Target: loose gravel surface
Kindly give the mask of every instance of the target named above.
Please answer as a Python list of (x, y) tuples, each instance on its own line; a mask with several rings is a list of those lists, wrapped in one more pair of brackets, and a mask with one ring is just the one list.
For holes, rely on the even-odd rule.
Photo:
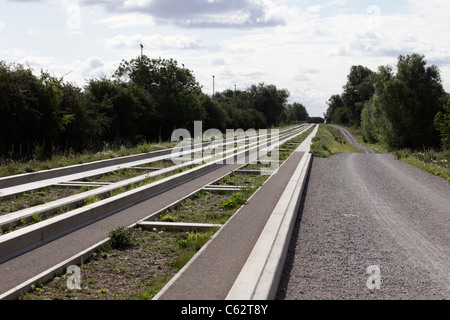
[[(328, 159), (314, 158), (309, 181), (296, 224), (277, 298), (288, 300), (356, 300), (391, 299), (400, 300), (431, 299), (450, 299), (450, 183), (396, 159), (392, 155), (370, 154), (338, 154)], [(376, 266), (377, 274), (367, 273), (371, 266)]]

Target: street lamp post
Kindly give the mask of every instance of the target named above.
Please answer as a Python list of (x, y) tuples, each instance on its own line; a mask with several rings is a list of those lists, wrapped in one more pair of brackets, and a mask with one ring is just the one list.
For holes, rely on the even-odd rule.
[(215, 95), (215, 77), (213, 74), (213, 99)]

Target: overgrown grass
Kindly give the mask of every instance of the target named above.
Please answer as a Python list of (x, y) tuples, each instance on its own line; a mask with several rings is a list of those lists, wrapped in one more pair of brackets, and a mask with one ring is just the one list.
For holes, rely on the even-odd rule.
[(349, 143), (345, 138), (341, 132), (337, 129), (328, 125), (320, 124), (316, 136), (312, 139), (311, 152), (313, 156), (326, 158), (339, 153), (360, 153), (359, 149)]
[(353, 127), (345, 127), (341, 125), (343, 127), (349, 131), (355, 136), (357, 137), (360, 143), (366, 145), (366, 146), (376, 150), (381, 153), (383, 154), (387, 154), (389, 153), (388, 149), (381, 144), (379, 143), (369, 143), (365, 141), (364, 140), (362, 136), (361, 130)]
[(439, 176), (445, 179), (450, 182), (450, 150), (442, 152), (437, 152), (433, 150), (421, 151), (413, 151), (409, 149), (405, 149), (401, 150), (396, 150), (391, 153), (398, 159), (415, 166), (428, 172), (434, 175)]

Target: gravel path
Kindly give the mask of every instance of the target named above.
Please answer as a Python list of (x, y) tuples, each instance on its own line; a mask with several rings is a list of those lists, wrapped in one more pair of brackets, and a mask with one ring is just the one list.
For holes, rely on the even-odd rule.
[[(310, 178), (296, 224), (277, 298), (286, 300), (323, 299), (341, 300), (348, 299), (450, 299), (450, 184), (442, 178), (436, 177), (398, 160), (391, 155), (371, 154), (339, 154), (327, 159), (314, 158)], [(371, 266), (377, 266), (379, 272), (372, 276), (366, 270)]]

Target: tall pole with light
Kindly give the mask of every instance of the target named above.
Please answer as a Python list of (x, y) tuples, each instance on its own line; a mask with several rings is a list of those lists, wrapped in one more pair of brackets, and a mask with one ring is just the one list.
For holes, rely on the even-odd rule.
[(215, 75), (213, 75), (213, 99), (215, 95)]

